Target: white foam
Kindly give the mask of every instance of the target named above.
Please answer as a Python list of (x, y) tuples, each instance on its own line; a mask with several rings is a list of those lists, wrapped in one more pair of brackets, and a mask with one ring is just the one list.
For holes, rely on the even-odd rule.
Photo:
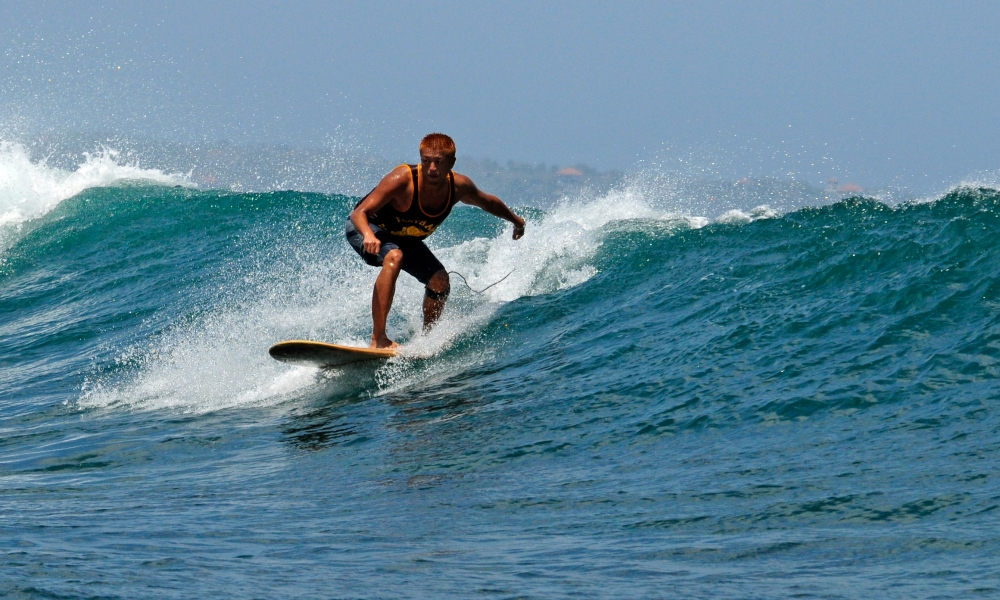
[(744, 224), (763, 219), (768, 219), (776, 217), (778, 213), (767, 206), (759, 206), (748, 212), (734, 209), (726, 212), (716, 218), (714, 222), (729, 224)]
[(982, 171), (971, 174), (966, 177), (956, 186), (949, 191), (956, 189), (969, 188), (973, 189), (982, 188), (986, 188), (994, 190), (1000, 190), (1000, 169), (993, 171)]
[[(324, 260), (315, 257), (323, 252), (298, 251), (309, 263), (301, 270), (288, 263), (274, 267), (285, 272), (271, 273), (267, 279), (279, 283), (268, 288), (252, 286), (242, 289), (230, 288), (216, 307), (189, 322), (178, 323), (147, 345), (135, 345), (122, 353), (118, 362), (129, 375), (109, 383), (97, 378), (87, 381), (79, 403), (83, 407), (123, 406), (138, 409), (175, 409), (184, 412), (205, 412), (236, 406), (254, 406), (272, 404), (299, 390), (328, 382), (313, 369), (288, 367), (273, 360), (267, 354), (268, 347), (276, 341), (289, 338), (320, 339), (360, 346), (360, 319), (368, 312), (371, 284), (359, 267), (345, 271), (333, 268)], [(227, 305), (226, 298), (246, 295), (246, 300)]]
[(126, 181), (142, 181), (168, 185), (191, 185), (185, 176), (168, 174), (156, 169), (146, 169), (133, 164), (124, 164), (120, 159), (120, 154), (112, 149), (106, 149), (94, 154), (84, 154), (84, 161), (73, 172), (48, 166), (45, 160), (32, 161), (24, 147), (18, 144), (0, 141), (0, 226), (16, 225), (42, 216), (54, 209), (59, 203), (76, 195), (89, 188), (111, 186)]
[[(430, 245), (448, 269), (463, 273), (472, 288), (481, 289), (500, 281), (479, 295), (466, 290), (458, 278), (452, 278), (452, 297), (441, 320), (429, 335), (421, 335), (423, 287), (409, 276), (401, 276), (389, 322), (389, 335), (404, 342), (402, 357), (386, 362), (326, 373), (284, 365), (269, 358), (266, 348), (281, 339), (311, 339), (365, 346), (371, 331), (370, 296), (377, 270), (364, 265), (344, 242), (332, 250), (329, 244), (297, 248), (282, 261), (272, 261), (263, 277), (241, 277), (215, 305), (188, 322), (178, 324), (147, 345), (131, 347), (120, 358), (124, 373), (109, 380), (91, 377), (78, 403), (82, 407), (124, 407), (143, 410), (169, 409), (190, 412), (205, 412), (234, 407), (272, 405), (297, 398), (349, 394), (382, 394), (434, 378), (445, 378), (489, 358), (494, 349), (475, 343), (462, 345), (467, 350), (439, 358), (458, 341), (476, 335), (505, 303), (527, 296), (549, 293), (582, 284), (599, 273), (593, 262), (608, 233), (625, 227), (671, 229), (699, 227), (709, 223), (705, 218), (684, 216), (654, 208), (654, 200), (640, 187), (627, 187), (597, 198), (568, 199), (540, 219), (529, 223), (524, 237), (514, 242), (510, 225), (495, 238), (479, 238), (444, 247)], [(243, 298), (237, 302), (227, 302), (225, 298)]]

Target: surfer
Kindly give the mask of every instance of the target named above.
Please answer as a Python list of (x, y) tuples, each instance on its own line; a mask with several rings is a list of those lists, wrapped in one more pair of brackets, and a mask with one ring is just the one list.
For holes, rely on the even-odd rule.
[(399, 346), (386, 335), (386, 322), (394, 296), (396, 283), (400, 270), (405, 271), (426, 286), (423, 304), (424, 332), (428, 331), (440, 316), (450, 291), (449, 273), (423, 242), (447, 218), (455, 204), (461, 202), (481, 208), (488, 213), (511, 222), (514, 226), (513, 239), (518, 240), (524, 235), (525, 221), (495, 196), (480, 191), (470, 178), (452, 171), (456, 159), (454, 142), (448, 135), (432, 133), (423, 138), (419, 147), (420, 165), (400, 165), (384, 177), (376, 187), (355, 206), (346, 224), (346, 239), (367, 264), (382, 267), (374, 286), (372, 301), (373, 330), (370, 348), (390, 348)]

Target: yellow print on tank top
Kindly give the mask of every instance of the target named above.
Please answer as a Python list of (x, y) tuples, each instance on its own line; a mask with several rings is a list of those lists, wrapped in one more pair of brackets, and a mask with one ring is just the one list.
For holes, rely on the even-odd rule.
[(417, 237), (419, 238), (426, 237), (433, 233), (437, 226), (423, 221), (408, 221), (405, 223), (399, 223), (400, 227), (388, 232), (394, 236), (406, 237)]

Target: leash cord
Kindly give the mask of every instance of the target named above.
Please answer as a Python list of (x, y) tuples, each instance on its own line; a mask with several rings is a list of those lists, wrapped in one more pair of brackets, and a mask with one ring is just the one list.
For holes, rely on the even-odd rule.
[(460, 273), (456, 271), (448, 271), (449, 274), (454, 274), (460, 277), (465, 285), (473, 292), (479, 294), (483, 293), (490, 288), (500, 283), (509, 277), (515, 270), (511, 270), (509, 273), (499, 280), (487, 286), (481, 290), (477, 290), (471, 287), (468, 283), (465, 277)]

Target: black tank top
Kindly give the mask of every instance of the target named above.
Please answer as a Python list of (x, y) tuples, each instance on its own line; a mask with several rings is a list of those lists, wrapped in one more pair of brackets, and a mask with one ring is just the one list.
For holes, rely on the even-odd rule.
[(420, 204), (419, 192), (418, 165), (408, 165), (413, 183), (413, 193), (410, 207), (405, 211), (399, 211), (390, 204), (383, 207), (369, 217), (369, 222), (373, 223), (393, 236), (423, 239), (430, 235), (449, 215), (454, 204), (456, 195), (454, 177), (452, 172), (448, 172), (449, 186), (449, 197), (445, 207), (438, 215), (430, 215), (424, 212)]

